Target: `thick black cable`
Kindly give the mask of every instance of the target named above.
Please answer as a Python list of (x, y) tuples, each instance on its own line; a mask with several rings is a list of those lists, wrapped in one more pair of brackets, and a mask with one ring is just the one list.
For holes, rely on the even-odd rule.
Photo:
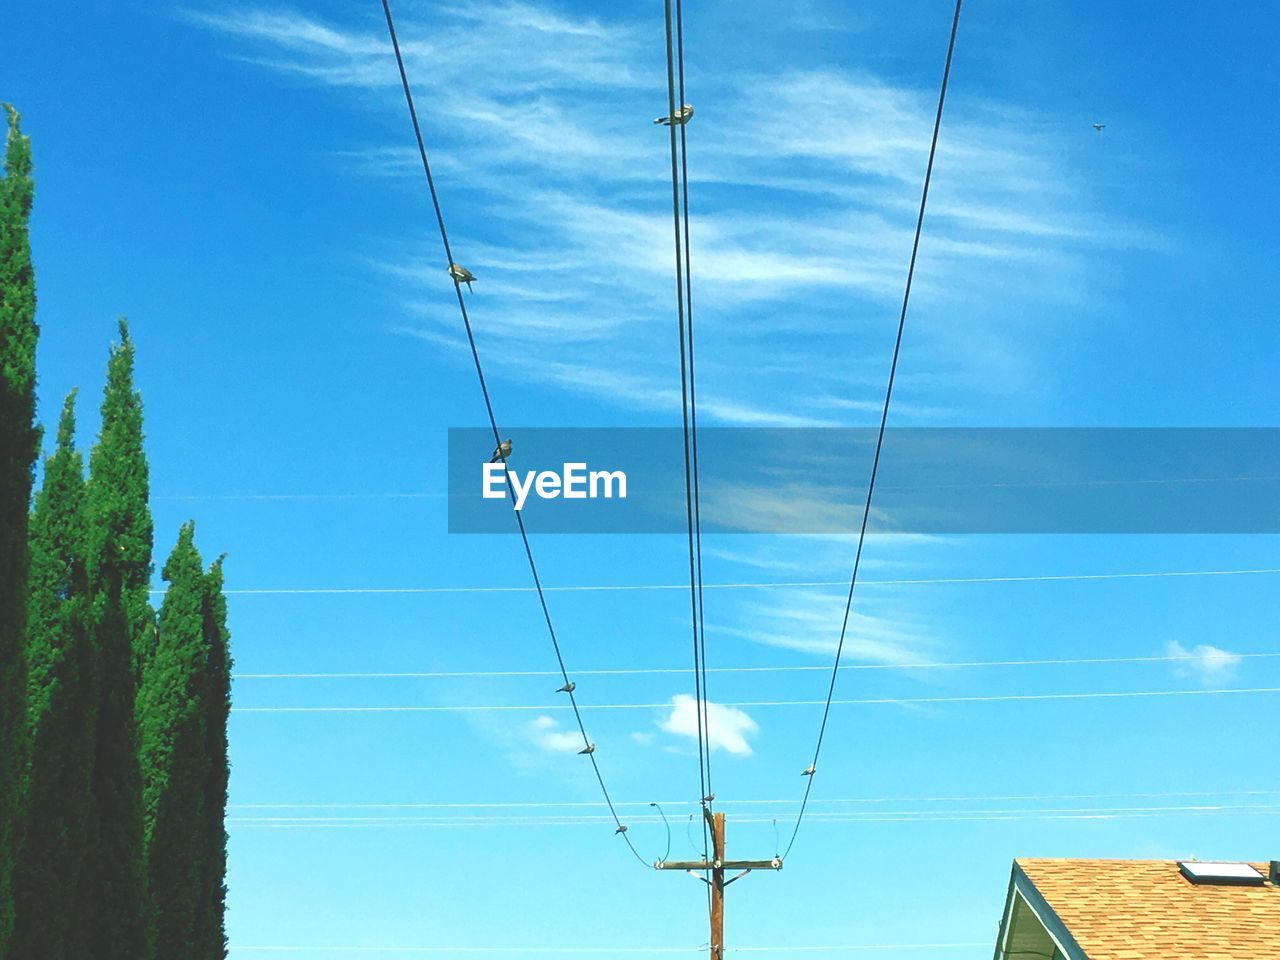
[(707, 791), (700, 664), (701, 658), (693, 506), (685, 306), (685, 288), (681, 220), (681, 199), (677, 135), (676, 90), (672, 9), (671, 0), (664, 0), (668, 85), (671, 170), (680, 369), (689, 573), (695, 689), (695, 708), (699, 757), (700, 797), (709, 796)]
[[(523, 520), (518, 509), (513, 511), (555, 655), (584, 745), (591, 752), (587, 754), (607, 806), (623, 839), (637, 860), (646, 867), (652, 867), (638, 852), (620, 820), (606, 786), (576, 700), (552, 620)], [(431, 171), (426, 149), (390, 7), (389, 0), (381, 1), (424, 171), (427, 181), (447, 262), (450, 267), (454, 264), (441, 207)], [(450, 270), (461, 315), (495, 443), (500, 444), (500, 433), (461, 288), (461, 282)], [(516, 495), (504, 463), (508, 492), (514, 506)]]
[[(692, 460), (694, 538), (696, 550), (696, 587), (698, 599), (698, 626), (700, 641), (700, 662), (698, 666), (702, 692), (703, 723), (706, 746), (705, 764), (706, 770), (706, 797), (715, 795), (711, 772), (711, 751), (709, 721), (709, 695), (707, 683), (703, 583), (701, 547), (699, 470), (693, 314), (691, 280), (690, 222), (688, 196), (688, 181), (686, 123), (680, 125), (679, 142), (680, 153), (685, 281), (685, 311), (688, 347), (689, 405)], [(678, 101), (683, 109), (685, 102), (685, 89), (682, 14), (682, 0), (675, 0)]]
[[(673, 42), (672, 0), (664, 0), (664, 19), (667, 67), (672, 195), (681, 392), (690, 588), (692, 644), (695, 687), (695, 707), (698, 747), (700, 800), (709, 796), (706, 761), (710, 746), (705, 735), (703, 697), (699, 591), (697, 587), (697, 556), (694, 520), (689, 408), (685, 303), (686, 283), (684, 276), (681, 218), (680, 166), (676, 126), (684, 127), (678, 122), (675, 53)], [(703, 860), (709, 859), (710, 841), (706, 818), (702, 816)]]
[(881, 417), (848, 592), (830, 682), (814, 752), (801, 805), (793, 832), (783, 856), (784, 860), (794, 844), (803, 819), (816, 773), (817, 764), (823, 743), (848, 625), (868, 523), (874, 488), (887, 422), (891, 398), (901, 346), (935, 157), (961, 10), (963, 0), (956, 0), (940, 89), (912, 247)]
[(660, 862), (664, 862), (669, 859), (671, 846), (671, 833), (670, 824), (661, 805), (657, 802), (651, 802), (650, 806), (656, 809), (660, 815), (666, 830), (667, 839), (666, 848)]

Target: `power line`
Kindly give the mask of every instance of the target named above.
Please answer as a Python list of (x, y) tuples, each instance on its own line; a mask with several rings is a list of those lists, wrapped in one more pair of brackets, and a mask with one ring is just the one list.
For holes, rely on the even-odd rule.
[[(1252, 688), (1190, 689), (1178, 690), (1026, 694), (809, 700), (737, 701), (721, 704), (733, 708), (764, 708), (798, 706), (842, 706), (1060, 701), (1276, 694), (1280, 692), (1280, 687), (1258, 687)], [(330, 706), (282, 706), (232, 707), (232, 713), (420, 713), (518, 712), (551, 712), (569, 709), (592, 710), (640, 710), (671, 709), (672, 702), (665, 703), (589, 704), (576, 708), (561, 704), (547, 705), (502, 704), (494, 705)]]
[[(453, 280), (457, 301), (496, 447), (501, 444), (500, 433), (462, 292), (461, 281), (454, 268), (455, 262), (450, 247), (445, 224), (395, 27), (389, 0), (381, 1), (407, 105), (441, 237), (449, 273)], [(559, 644), (523, 520), (518, 509), (513, 511), (521, 539), (567, 695), (583, 740), (585, 754), (590, 762), (603, 795), (613, 814), (617, 830), (637, 860), (644, 866), (650, 866), (639, 854), (615, 812), (594, 752), (594, 747), (587, 734)], [(514, 506), (517, 498), (503, 460), (508, 492)]]
[(875, 447), (847, 597), (828, 690), (812, 761), (809, 767), (800, 813), (782, 858), (786, 858), (795, 843), (815, 777), (839, 669), (867, 528), (902, 341), (934, 162), (960, 15), (963, 0), (956, 0), (926, 168), (914, 236), (877, 439)]
[[(875, 821), (882, 818), (913, 818), (926, 822), (940, 818), (980, 816), (1083, 815), (1158, 813), (1175, 815), (1187, 813), (1249, 811), (1280, 811), (1280, 803), (1254, 804), (1207, 804), (1128, 807), (1091, 807), (868, 811), (864, 812), (835, 811), (811, 812), (808, 816), (838, 822)], [(286, 823), (309, 822), (340, 823), (378, 823), (401, 822), (454, 824), (479, 823), (519, 824), (556, 823), (601, 823), (609, 820), (608, 815), (564, 814), (505, 814), (410, 816), (259, 815), (232, 817), (230, 822), (251, 823)], [(634, 823), (660, 824), (664, 822), (659, 815), (647, 814), (633, 818)], [(773, 817), (754, 819), (734, 822), (772, 822)]]
[[(696, 448), (696, 389), (694, 380), (693, 325), (689, 255), (688, 198), (685, 122), (680, 122), (684, 101), (684, 80), (682, 19), (678, 0), (673, 32), (672, 0), (664, 0), (664, 16), (669, 109), (668, 122), (670, 149), (676, 292), (677, 298), (684, 478), (685, 486), (694, 681), (694, 699), (701, 799), (711, 796), (710, 745), (705, 687), (705, 641), (701, 568), (700, 517)], [(703, 822), (704, 845), (703, 858), (707, 858), (708, 833)]]
[[(1054, 811), (1022, 810), (939, 813), (908, 812), (853, 815), (835, 813), (807, 815), (813, 822), (827, 825), (982, 823), (1011, 822), (1066, 822), (1169, 819), (1231, 815), (1280, 816), (1280, 804), (1213, 805), (1145, 809), (1139, 808), (1109, 808)], [(598, 827), (609, 822), (609, 817), (530, 816), (513, 818), (493, 817), (450, 818), (446, 817), (231, 817), (227, 823), (238, 828), (283, 829), (342, 829), (349, 830), (382, 828), (475, 829), (570, 827)], [(778, 817), (738, 817), (734, 823), (759, 825), (775, 823)], [(635, 825), (661, 825), (657, 817), (642, 817), (634, 821)]]
[[(438, 946), (416, 947), (384, 947), (364, 945), (348, 946), (321, 945), (301, 946), (274, 946), (231, 945), (227, 948), (233, 952), (317, 952), (459, 954), (561, 953), (578, 954), (672, 954), (704, 952), (704, 947), (549, 947), (529, 946), (507, 947), (474, 946), (456, 947)], [(862, 944), (839, 945), (728, 947), (725, 952), (771, 953), (776, 952), (834, 952), (925, 949), (953, 949), (991, 946), (988, 941), (973, 942)]]
[[(1140, 664), (1179, 662), (1199, 662), (1204, 658), (1197, 654), (1144, 656), (937, 662), (932, 661), (867, 664), (842, 664), (841, 670), (911, 670), (1051, 666)], [(407, 671), (401, 672), (267, 673), (245, 673), (232, 675), (235, 680), (298, 679), (390, 679), (539, 677), (560, 676), (556, 671)], [(805, 672), (826, 671), (827, 667), (815, 665), (782, 665), (776, 666), (709, 667), (706, 672), (732, 674)], [(576, 676), (684, 675), (688, 668), (633, 668), (578, 670)], [(1231, 659), (1279, 658), (1280, 652), (1231, 653)]]
[(189, 502), (248, 501), (330, 501), (447, 499), (450, 494), (441, 492), (351, 492), (349, 493), (260, 493), (220, 494), (182, 494), (152, 495), (148, 498), (152, 501)]
[[(1056, 480), (943, 484), (881, 485), (882, 489), (902, 490), (945, 489), (1107, 486), (1202, 484), (1259, 482), (1273, 482), (1280, 478), (1275, 476), (1230, 476), (1220, 477), (1149, 478)], [(189, 502), (245, 501), (318, 501), (449, 499), (450, 494), (446, 492), (423, 491), (415, 492), (377, 491), (310, 493), (287, 492), (271, 493), (151, 494), (150, 501)]]
[[(695, 541), (697, 549), (696, 568), (700, 649), (698, 669), (701, 675), (702, 703), (702, 718), (705, 734), (707, 781), (707, 797), (715, 796), (711, 776), (711, 754), (706, 656), (704, 587), (702, 565), (700, 517), (700, 488), (698, 434), (696, 408), (695, 346), (691, 278), (691, 255), (688, 175), (687, 160), (687, 122), (679, 125), (679, 137), (681, 172), (681, 194), (685, 264), (685, 291), (688, 349), (690, 432), (692, 456), (694, 523)], [(683, 38), (682, 0), (675, 0), (679, 103), (682, 110), (686, 101)]]
[[(931, 578), (863, 579), (858, 582), (861, 587), (1032, 583), (1045, 582), (1075, 582), (1149, 579), (1279, 575), (1280, 568), (1252, 568), (1188, 571), (1153, 571), (1089, 574), (1045, 574), (1037, 575)], [(229, 595), (361, 595), (501, 593), (534, 593), (538, 588), (518, 586), (449, 586), (441, 587), (263, 588), (229, 589), (223, 592)], [(688, 590), (688, 584), (621, 584), (542, 586), (542, 592), (623, 592)], [(847, 581), (813, 580), (809, 581), (755, 581), (705, 584), (705, 589), (790, 589), (846, 587)], [(163, 595), (164, 589), (153, 589), (152, 594)]]
[[(816, 804), (845, 805), (897, 803), (1028, 802), (1134, 799), (1182, 799), (1216, 797), (1250, 797), (1280, 795), (1280, 788), (1264, 789), (1203, 791), (1172, 791), (1080, 794), (1033, 794), (957, 796), (905, 796), (815, 799)], [(466, 801), (462, 802), (371, 803), (233, 803), (227, 805), (232, 809), (293, 810), (330, 809), (564, 809), (600, 808), (604, 806), (600, 801), (512, 801), (486, 802)], [(721, 801), (732, 806), (794, 804), (794, 799), (756, 799), (734, 798)], [(650, 801), (617, 801), (616, 807), (649, 807)], [(698, 805), (683, 801), (659, 801), (663, 806)]]
[(631, 954), (652, 954), (685, 953), (700, 951), (699, 947), (640, 947), (636, 948), (618, 947), (486, 947), (469, 946), (463, 947), (432, 946), (428, 947), (384, 947), (364, 945), (344, 946), (285, 946), (229, 945), (228, 950), (234, 952), (335, 952), (368, 953), (411, 953), (434, 954), (440, 953), (481, 954), (537, 953), (608, 954), (622, 953)]
[[(701, 662), (699, 668), (703, 690), (703, 723), (707, 736), (707, 796), (713, 795), (712, 778), (712, 747), (710, 741), (709, 697), (707, 690), (707, 626), (703, 620), (708, 608), (703, 599), (703, 516), (698, 469), (698, 386), (694, 372), (694, 288), (692, 284), (692, 257), (689, 240), (689, 152), (686, 139), (688, 122), (680, 124), (680, 182), (681, 204), (684, 209), (685, 256), (685, 313), (689, 330), (689, 413), (691, 448), (694, 455), (694, 538), (698, 550), (698, 633), (701, 638)], [(680, 0), (676, 0), (676, 60), (680, 85), (680, 109), (685, 110), (685, 19)]]

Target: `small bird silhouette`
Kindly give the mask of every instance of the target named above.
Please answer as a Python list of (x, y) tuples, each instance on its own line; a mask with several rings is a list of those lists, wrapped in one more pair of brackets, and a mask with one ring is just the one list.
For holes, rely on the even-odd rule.
[(1096, 122), (1091, 125), (1095, 131), (1100, 133), (1104, 129), (1106, 125), (1104, 123)]
[(593, 742), (588, 744), (585, 748), (577, 752), (580, 755), (589, 755), (594, 753), (596, 746)]
[(468, 290), (471, 291), (471, 284), (476, 278), (468, 269), (456, 263), (451, 263), (448, 268), (448, 272), (450, 276), (460, 283), (464, 283), (468, 286)]
[(694, 107), (689, 104), (685, 104), (676, 110), (674, 116), (667, 116), (655, 118), (653, 122), (665, 126), (682, 125), (687, 124), (694, 114)]
[(512, 443), (511, 439), (507, 439), (500, 442), (494, 451), (489, 462), (494, 463), (501, 461), (505, 461), (511, 454), (512, 450)]
[(715, 798), (715, 794), (711, 793), (702, 798), (702, 804), (709, 804), (713, 802)]
[(576, 688), (576, 683), (572, 681), (569, 681), (555, 691), (561, 693), (572, 693)]
[(813, 776), (816, 771), (816, 767), (814, 764), (810, 764), (802, 773), (802, 776)]
[(615, 834), (625, 834), (629, 828), (626, 825), (620, 824), (615, 831)]

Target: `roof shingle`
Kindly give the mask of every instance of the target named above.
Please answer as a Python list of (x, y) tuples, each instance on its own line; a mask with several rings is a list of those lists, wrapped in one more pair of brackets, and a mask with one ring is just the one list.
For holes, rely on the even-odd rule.
[[(1091, 960), (1255, 960), (1262, 957), (1280, 957), (1280, 888), (1268, 883), (1260, 887), (1193, 884), (1182, 875), (1176, 861), (1095, 860), (1091, 859), (1019, 859), (1015, 861)], [(1269, 869), (1266, 864), (1253, 864), (1265, 878)]]

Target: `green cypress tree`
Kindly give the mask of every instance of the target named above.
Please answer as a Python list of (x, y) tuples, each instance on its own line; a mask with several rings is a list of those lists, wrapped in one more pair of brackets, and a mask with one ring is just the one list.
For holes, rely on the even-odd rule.
[(201, 560), (194, 543), (194, 523), (182, 526), (178, 541), (163, 568), (162, 577), (169, 585), (159, 613), (159, 630), (153, 654), (145, 666), (137, 707), (146, 831), (149, 884), (156, 893), (156, 956), (162, 958), (197, 958), (199, 954), (196, 942), (201, 896), (207, 769), (204, 698), (207, 654), (203, 633), (204, 579)]
[(94, 654), (98, 667), (98, 714), (89, 839), (81, 887), (79, 956), (89, 960), (150, 960), (153, 922), (146, 881), (143, 806), (135, 713), (140, 655), (151, 645), (156, 629), (148, 595), (151, 574), (152, 524), (148, 506), (148, 471), (143, 448), (141, 397), (133, 387), (134, 348), (124, 321), (119, 321), (121, 342), (110, 350), (99, 439), (91, 454), (86, 496), (86, 554), (92, 600)]
[(25, 831), (13, 873), (15, 920), (9, 957), (13, 960), (68, 960), (67, 938), (75, 923), (75, 892), (82, 862), (92, 769), (95, 695), (87, 617), (87, 583), (84, 558), (83, 502), (85, 485), (82, 456), (74, 448), (74, 391), (67, 397), (58, 430), (56, 451), (46, 460), (42, 488), (36, 499), (30, 527), (30, 593), (27, 636), (27, 706), (29, 751), (25, 770)]
[(204, 754), (208, 762), (204, 787), (206, 792), (203, 810), (205, 825), (203, 836), (205, 847), (200, 879), (201, 887), (195, 958), (199, 960), (224, 960), (227, 955), (225, 920), (227, 841), (224, 818), (228, 795), (229, 769), (227, 728), (231, 703), (231, 660), (221, 557), (211, 565), (204, 579), (203, 612), (203, 634), (207, 659), (204, 676), (205, 740)]
[(29, 220), (34, 193), (29, 139), (21, 134), (17, 112), (6, 103), (7, 131), (4, 161), (5, 177), (0, 182), (0, 956), (5, 956), (14, 916), (10, 876), (16, 852), (22, 758), (26, 750), (24, 644), (26, 601), (28, 514), (39, 435), (34, 423), (35, 397), (35, 351), (38, 329), (35, 320), (35, 286), (29, 239)]

